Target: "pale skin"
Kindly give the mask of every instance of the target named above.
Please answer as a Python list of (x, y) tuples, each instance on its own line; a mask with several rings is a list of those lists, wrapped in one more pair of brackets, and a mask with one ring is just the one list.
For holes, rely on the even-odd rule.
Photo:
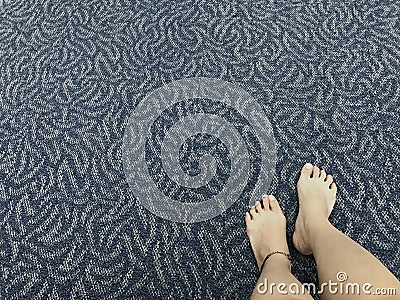
[[(303, 166), (297, 187), (299, 202), (299, 213), (296, 221), (293, 242), (297, 250), (304, 255), (313, 255), (317, 265), (318, 276), (320, 283), (337, 282), (337, 273), (346, 272), (348, 279), (344, 282), (359, 283), (361, 288), (364, 283), (369, 283), (373, 286), (368, 291), (374, 292), (378, 288), (396, 288), (396, 295), (368, 295), (362, 292), (358, 293), (331, 293), (327, 287), (321, 296), (321, 300), (358, 299), (400, 299), (400, 282), (381, 262), (360, 245), (338, 230), (329, 222), (328, 218), (335, 204), (337, 188), (332, 176), (317, 167), (308, 163)], [(273, 251), (280, 251), (289, 253), (286, 237), (286, 220), (277, 200), (273, 195), (263, 195), (261, 203), (259, 200), (245, 215), (246, 229), (259, 269), (266, 256)], [(272, 292), (260, 293), (265, 291), (265, 278), (269, 284), (285, 283), (287, 287), (294, 284), (300, 287), (303, 285), (293, 276), (290, 270), (290, 263), (287, 257), (281, 254), (274, 254), (267, 259), (262, 270), (252, 294), (251, 299), (313, 299), (309, 293), (297, 294), (291, 293), (288, 288), (280, 288), (289, 294), (279, 292), (276, 285)]]

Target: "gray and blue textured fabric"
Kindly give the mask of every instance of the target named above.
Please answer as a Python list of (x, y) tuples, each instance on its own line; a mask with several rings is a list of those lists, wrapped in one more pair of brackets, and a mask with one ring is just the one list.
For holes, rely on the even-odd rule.
[[(235, 83), (252, 95), (262, 107), (272, 125), (277, 147), (277, 163), (270, 189), (280, 200), (288, 221), (288, 237), (293, 233), (297, 207), (295, 185), (299, 168), (307, 161), (320, 165), (333, 174), (338, 185), (338, 202), (331, 217), (333, 224), (378, 257), (396, 276), (400, 278), (400, 207), (399, 184), (400, 46), (399, 1), (134, 1), (115, 0), (105, 1), (20, 1), (0, 0), (0, 299), (248, 299), (257, 278), (257, 270), (244, 227), (244, 214), (248, 206), (248, 199), (242, 197), (220, 216), (210, 220), (191, 224), (175, 223), (155, 216), (139, 203), (130, 189), (123, 172), (122, 149), (124, 130), (130, 115), (146, 94), (172, 81), (190, 77), (209, 77)], [(293, 261), (293, 272), (302, 282), (317, 282), (315, 261), (297, 253), (289, 240)], [(200, 141), (190, 140), (182, 151), (183, 158), (202, 155), (214, 140), (203, 136)], [(203, 99), (210, 112), (218, 114), (220, 107)], [(158, 159), (150, 151), (146, 157), (149, 166)]]

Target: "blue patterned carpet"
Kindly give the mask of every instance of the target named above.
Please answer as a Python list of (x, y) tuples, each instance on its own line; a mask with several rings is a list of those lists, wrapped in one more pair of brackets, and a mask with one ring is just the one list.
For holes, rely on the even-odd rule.
[[(123, 136), (130, 115), (148, 93), (172, 81), (192, 77), (218, 78), (238, 85), (254, 97), (271, 123), (276, 141), (277, 157), (275, 172), (269, 191), (279, 197), (288, 220), (289, 237), (293, 232), (297, 206), (295, 187), (299, 169), (306, 160), (319, 165), (332, 173), (339, 187), (338, 202), (331, 218), (333, 224), (378, 257), (396, 276), (400, 278), (400, 174), (400, 133), (399, 126), (400, 104), (400, 2), (396, 1), (271, 1), (68, 1), (20, 1), (0, 0), (0, 299), (248, 299), (257, 277), (257, 269), (245, 231), (243, 216), (249, 202), (244, 194), (223, 214), (210, 220), (191, 224), (173, 222), (157, 217), (140, 204), (128, 184), (123, 169), (122, 152)], [(302, 282), (317, 282), (315, 264), (311, 257), (302, 257), (289, 243), (294, 260), (293, 271)], [(187, 141), (192, 147), (181, 148), (182, 160), (199, 149), (195, 141)], [(149, 165), (160, 158), (147, 155)], [(220, 107), (210, 105), (216, 115)], [(160, 128), (151, 138), (163, 133)], [(202, 142), (217, 142), (211, 138)]]

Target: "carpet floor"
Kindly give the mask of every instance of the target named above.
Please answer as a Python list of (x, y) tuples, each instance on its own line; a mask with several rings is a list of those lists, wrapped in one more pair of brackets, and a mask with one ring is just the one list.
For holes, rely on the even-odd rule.
[[(128, 125), (139, 129), (147, 120), (129, 117), (152, 91), (184, 78), (214, 78), (233, 84), (250, 94), (271, 126), (276, 150), (273, 174), (267, 192), (277, 195), (288, 221), (288, 237), (292, 235), (298, 207), (295, 187), (299, 169), (307, 161), (322, 167), (333, 175), (338, 185), (338, 201), (330, 219), (333, 224), (376, 256), (399, 278), (400, 274), (400, 129), (400, 44), (399, 1), (323, 1), (272, 0), (268, 1), (167, 1), (88, 0), (76, 1), (48, 0), (0, 1), (0, 299), (248, 299), (257, 278), (257, 269), (244, 226), (244, 215), (249, 203), (249, 192), (262, 177), (257, 170), (260, 152), (250, 151), (250, 170), (245, 189), (229, 207), (213, 218), (193, 223), (179, 223), (156, 215), (143, 205), (143, 200), (128, 181), (124, 166), (124, 133)], [(181, 165), (188, 176), (195, 177), (205, 169), (199, 162), (205, 154), (214, 158), (218, 175), (214, 184), (189, 189), (173, 181), (163, 169), (158, 148), (168, 129), (183, 116), (206, 111), (237, 125), (243, 115), (221, 112), (230, 108), (201, 97), (185, 100), (168, 110), (147, 106), (151, 113), (161, 115), (146, 137), (145, 161), (159, 191), (168, 196), (183, 201), (192, 197), (194, 202), (215, 197), (236, 169), (229, 169), (230, 156), (220, 139), (204, 133), (189, 137), (177, 150)], [(303, 282), (317, 282), (315, 261), (296, 252), (289, 238), (294, 274)], [(250, 138), (247, 149), (264, 143)]]

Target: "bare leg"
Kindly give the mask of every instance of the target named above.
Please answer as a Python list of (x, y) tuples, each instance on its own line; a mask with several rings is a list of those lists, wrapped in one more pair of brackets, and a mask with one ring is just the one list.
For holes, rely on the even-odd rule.
[[(326, 287), (321, 299), (399, 299), (400, 283), (392, 273), (376, 258), (361, 246), (332, 226), (328, 219), (336, 199), (336, 187), (332, 177), (314, 165), (306, 164), (303, 168), (297, 185), (299, 201), (299, 213), (296, 223), (296, 228), (293, 238), (294, 245), (303, 254), (313, 254), (316, 261), (320, 284), (331, 282), (341, 283), (337, 277), (339, 272), (345, 272), (348, 279), (342, 282), (344, 292), (340, 293), (338, 284), (338, 292), (331, 291)], [(377, 288), (395, 288), (398, 296), (391, 296), (373, 295)], [(366, 289), (372, 294), (369, 295), (363, 291), (364, 283), (369, 283), (373, 286)], [(345, 283), (358, 283), (360, 290), (358, 295), (358, 288), (347, 285), (347, 292)]]
[[(263, 196), (262, 200), (263, 206), (257, 201), (256, 205), (247, 212), (245, 217), (246, 225), (246, 230), (256, 258), (259, 270), (265, 257), (270, 253), (274, 251), (280, 251), (289, 253), (286, 237), (286, 221), (278, 202), (273, 195), (269, 196)], [(290, 262), (286, 256), (279, 254), (274, 254), (266, 261), (261, 274), (253, 291), (251, 299), (312, 299), (309, 294), (301, 295), (291, 294), (288, 287), (292, 284), (296, 284), (298, 287), (302, 287), (301, 283), (290, 273)], [(281, 287), (280, 290), (273, 284), (281, 284), (285, 284), (286, 288)]]

